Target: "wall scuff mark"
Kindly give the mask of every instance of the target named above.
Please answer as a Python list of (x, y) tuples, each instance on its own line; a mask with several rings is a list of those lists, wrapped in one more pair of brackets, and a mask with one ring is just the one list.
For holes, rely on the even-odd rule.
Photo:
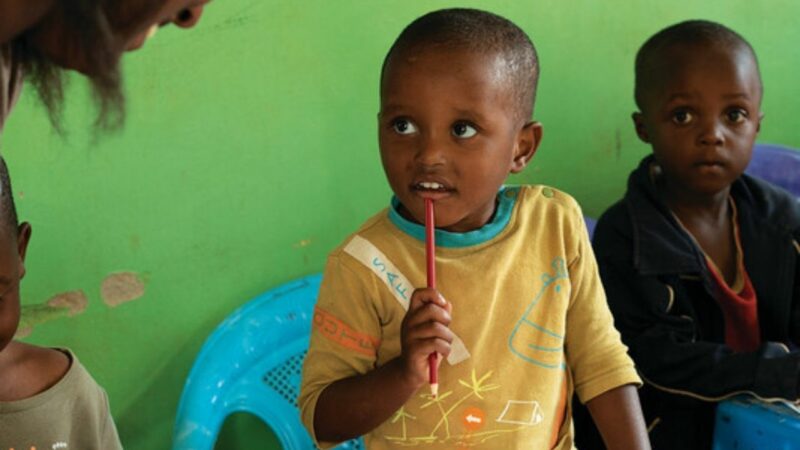
[(102, 281), (101, 288), (101, 296), (106, 304), (111, 307), (116, 307), (120, 305), (137, 299), (143, 296), (145, 291), (145, 283), (137, 273), (131, 272), (119, 272), (110, 274)]

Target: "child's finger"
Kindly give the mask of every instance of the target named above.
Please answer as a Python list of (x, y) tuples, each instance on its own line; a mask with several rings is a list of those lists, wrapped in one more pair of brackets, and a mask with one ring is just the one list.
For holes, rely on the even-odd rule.
[(428, 381), (429, 369), (429, 357), (431, 353), (438, 354), (437, 364), (441, 364), (441, 360), (447, 357), (450, 353), (451, 346), (449, 342), (438, 338), (431, 338), (415, 341), (409, 346), (404, 348), (402, 355), (406, 369), (413, 378), (424, 382)]
[(441, 294), (436, 289), (430, 288), (419, 288), (414, 291), (411, 298), (409, 309), (409, 311), (416, 309), (427, 303), (432, 303), (444, 308), (448, 303)]
[(451, 317), (448, 311), (444, 308), (432, 303), (428, 303), (413, 311), (408, 312), (405, 318), (405, 324), (407, 328), (413, 328), (426, 323), (439, 323), (448, 326), (451, 322)]
[(439, 338), (451, 343), (454, 338), (454, 334), (445, 323), (434, 321), (424, 321), (409, 327), (408, 333), (409, 339), (414, 339), (421, 340), (419, 339)]
[(430, 352), (427, 354), (433, 353), (437, 353), (437, 366), (441, 364), (442, 360), (447, 357), (450, 353), (451, 349), (451, 345), (452, 339), (448, 340), (444, 339), (436, 338), (433, 342), (434, 351)]
[(436, 353), (441, 356), (446, 357), (450, 354), (451, 348), (451, 340), (437, 337), (431, 337), (431, 338), (415, 340), (413, 345), (408, 354), (413, 360), (417, 360), (427, 367), (428, 356), (432, 353)]

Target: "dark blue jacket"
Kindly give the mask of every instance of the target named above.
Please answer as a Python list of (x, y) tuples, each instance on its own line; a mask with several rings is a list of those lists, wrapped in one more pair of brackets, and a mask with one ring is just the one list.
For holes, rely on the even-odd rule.
[(615, 322), (645, 383), (640, 394), (647, 424), (652, 427), (651, 440), (655, 449), (710, 449), (716, 402), (737, 393), (748, 392), (763, 398), (797, 399), (800, 376), (800, 267), (798, 260), (800, 233), (800, 204), (792, 195), (763, 181), (744, 175), (731, 186), (730, 194), (737, 207), (744, 264), (756, 291), (762, 346), (756, 352), (736, 353), (724, 344), (724, 317), (712, 294), (713, 283), (702, 252), (661, 201), (649, 174), (651, 155), (631, 174), (624, 199), (612, 206), (598, 221), (593, 241), (601, 276)]

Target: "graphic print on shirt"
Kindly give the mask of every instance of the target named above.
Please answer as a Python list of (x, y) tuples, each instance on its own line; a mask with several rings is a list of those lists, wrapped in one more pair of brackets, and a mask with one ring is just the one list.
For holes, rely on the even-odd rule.
[[(445, 444), (453, 448), (467, 448), (482, 445), (495, 438), (537, 425), (544, 419), (537, 401), (513, 400), (490, 402), (504, 407), (495, 420), (491, 422), (494, 413), (485, 410), (485, 399), (494, 391), (501, 388), (500, 384), (489, 383), (494, 371), (490, 371), (479, 377), (473, 368), (470, 380), (459, 379), (456, 388), (442, 392), (436, 398), (427, 393), (419, 396), (426, 401), (418, 407), (418, 411), (409, 409), (410, 402), (396, 412), (389, 421), (396, 426), (396, 434), (384, 436), (391, 443), (398, 446), (414, 446), (436, 444)], [(409, 428), (417, 429), (429, 427), (429, 432), (416, 435), (409, 433)], [(431, 409), (439, 419), (430, 419)]]
[(538, 425), (543, 419), (539, 403), (535, 401), (529, 401), (509, 400), (496, 422), (503, 423), (526, 425)]
[[(354, 236), (343, 249), (375, 274), (389, 290), (405, 311), (409, 308), (410, 297), (413, 290), (412, 284), (393, 262), (368, 240), (360, 236)], [(451, 346), (451, 352), (447, 358), (448, 364), (455, 365), (469, 358), (470, 354), (460, 337), (455, 336)]]
[(509, 348), (514, 355), (532, 364), (549, 369), (562, 369), (566, 368), (563, 356), (564, 350), (564, 336), (549, 329), (537, 322), (537, 306), (544, 307), (540, 302), (552, 302), (568, 295), (558, 281), (568, 279), (565, 261), (562, 257), (555, 257), (551, 264), (554, 274), (546, 273), (541, 275), (542, 286), (515, 325), (509, 337)]
[(314, 310), (313, 323), (313, 327), (324, 337), (348, 349), (365, 355), (369, 357), (375, 357), (380, 344), (380, 339), (365, 333), (358, 332), (347, 325), (346, 323), (327, 311), (317, 305)]

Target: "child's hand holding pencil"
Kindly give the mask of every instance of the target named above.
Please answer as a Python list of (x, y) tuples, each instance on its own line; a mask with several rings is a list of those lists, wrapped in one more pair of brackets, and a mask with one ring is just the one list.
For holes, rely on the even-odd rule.
[(414, 291), (411, 297), (409, 308), (401, 326), (401, 342), (403, 367), (406, 377), (416, 386), (420, 387), (429, 382), (429, 355), (434, 352), (440, 355), (436, 364), (449, 355), (454, 333), (449, 329), (451, 306), (438, 291), (432, 288), (419, 288)]
[[(416, 386), (416, 382), (421, 379), (430, 384), (432, 396), (436, 397), (438, 393), (438, 368), (441, 362), (441, 356), (448, 357), (454, 334), (449, 330), (451, 306), (436, 289), (435, 250), (435, 227), (433, 199), (425, 199), (426, 256), (427, 288), (414, 290), (409, 308), (401, 328), (401, 338), (404, 366)], [(420, 365), (418, 350), (431, 347), (427, 354), (426, 364)], [(428, 377), (420, 377), (420, 369), (427, 370)]]

